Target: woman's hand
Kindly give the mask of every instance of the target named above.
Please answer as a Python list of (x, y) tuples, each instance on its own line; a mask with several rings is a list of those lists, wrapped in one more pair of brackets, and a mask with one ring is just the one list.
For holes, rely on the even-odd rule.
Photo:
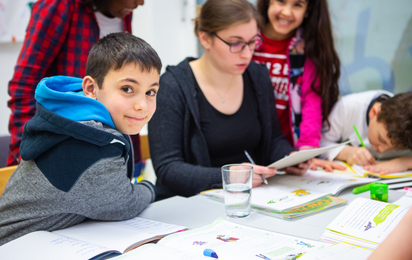
[(276, 175), (277, 170), (274, 168), (269, 168), (265, 166), (256, 165), (248, 163), (243, 163), (253, 167), (253, 174), (252, 187), (255, 187), (260, 186), (263, 182), (263, 181), (260, 175), (261, 174), (266, 178), (272, 177), (272, 176)]

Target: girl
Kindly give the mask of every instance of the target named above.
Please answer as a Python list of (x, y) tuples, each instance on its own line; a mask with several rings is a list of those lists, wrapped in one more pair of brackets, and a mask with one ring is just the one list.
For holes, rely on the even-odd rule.
[[(169, 66), (160, 79), (160, 88), (157, 98), (157, 110), (148, 127), (150, 150), (156, 175), (157, 199), (163, 199), (174, 195), (191, 196), (208, 189), (222, 186), (221, 166), (231, 163), (248, 162), (244, 150), (248, 151), (257, 164), (267, 165), (291, 153), (294, 149), (287, 141), (280, 128), (267, 69), (263, 66), (250, 61), (255, 49), (260, 46), (261, 39), (258, 33), (259, 16), (253, 6), (245, 0), (208, 0), (201, 9), (199, 16), (195, 21), (195, 32), (205, 50), (199, 59), (187, 58), (177, 66)], [(276, 174), (276, 170), (261, 166), (254, 165), (253, 187), (262, 184), (259, 174), (269, 177)], [(309, 168), (310, 162), (299, 164), (300, 168), (290, 167), (286, 169), (289, 173), (302, 174)]]
[[(258, 12), (264, 17), (264, 25), (260, 28), (264, 44), (254, 53), (253, 60), (267, 66), (272, 81), (280, 123), (283, 132), (287, 137), (289, 142), (300, 150), (318, 148), (321, 137), (322, 122), (329, 126), (328, 116), (339, 95), (338, 80), (340, 73), (340, 62), (333, 43), (329, 13), (326, 0), (259, 0), (257, 4)], [(344, 169), (341, 165), (323, 162), (317, 159), (318, 166), (327, 166), (327, 171), (333, 168)]]

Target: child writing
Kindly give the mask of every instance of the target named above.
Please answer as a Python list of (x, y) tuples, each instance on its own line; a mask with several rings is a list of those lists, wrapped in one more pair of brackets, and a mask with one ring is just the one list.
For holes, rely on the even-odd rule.
[[(351, 164), (363, 165), (365, 170), (378, 173), (385, 174), (405, 171), (412, 168), (412, 157), (411, 153), (412, 145), (412, 92), (398, 94), (394, 96), (392, 93), (382, 90), (374, 90), (346, 95), (336, 103), (329, 116), (330, 129), (322, 134), (321, 146), (326, 146), (347, 140), (351, 140), (351, 145), (343, 146), (333, 149), (324, 155), (330, 160), (336, 159), (345, 161)], [(360, 147), (361, 143), (353, 127), (355, 125), (363, 141), (365, 147)], [(381, 159), (396, 158), (380, 162), (375, 162), (375, 157)]]
[[(287, 137), (289, 142), (300, 150), (318, 148), (321, 137), (322, 122), (325, 121), (328, 125), (328, 116), (332, 107), (338, 99), (339, 94), (338, 81), (340, 74), (340, 61), (334, 47), (328, 8), (326, 0), (258, 0), (257, 5), (258, 12), (264, 17), (264, 24), (261, 30), (263, 45), (254, 52), (253, 60), (267, 66), (272, 82), (280, 124), (283, 132)], [(333, 168), (344, 169), (341, 165), (330, 162), (315, 160), (314, 165), (321, 166), (329, 170)]]
[(86, 75), (83, 79), (64, 76), (45, 78), (39, 83), (36, 90), (37, 110), (35, 115), (25, 126), (21, 146), (22, 161), (10, 178), (0, 199), (0, 245), (33, 231), (42, 230), (51, 231), (68, 227), (79, 223), (88, 218), (98, 220), (122, 220), (134, 217), (149, 205), (155, 198), (155, 191), (151, 182), (143, 181), (137, 184), (131, 184), (130, 178), (133, 171), (133, 153), (129, 135), (138, 133), (151, 118), (156, 108), (156, 96), (159, 86), (159, 76), (162, 64), (156, 52), (144, 41), (128, 33), (114, 33), (100, 39), (92, 48), (87, 61)]

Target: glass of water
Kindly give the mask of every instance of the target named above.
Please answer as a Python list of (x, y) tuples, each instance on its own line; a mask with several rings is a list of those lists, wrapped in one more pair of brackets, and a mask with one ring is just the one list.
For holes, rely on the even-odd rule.
[(230, 164), (222, 166), (222, 175), (224, 194), (225, 211), (228, 216), (236, 218), (240, 218), (245, 217), (249, 215), (251, 210), (251, 193), (252, 185), (253, 167), (248, 165), (238, 164)]

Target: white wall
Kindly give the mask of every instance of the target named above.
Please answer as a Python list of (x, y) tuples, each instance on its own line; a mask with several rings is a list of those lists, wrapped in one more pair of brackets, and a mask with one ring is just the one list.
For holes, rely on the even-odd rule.
[(13, 74), (14, 66), (17, 60), (20, 50), (22, 46), (22, 43), (13, 43), (0, 43), (0, 135), (8, 135), (8, 121), (10, 114), (10, 110), (7, 106), (7, 102), (9, 98), (9, 96), (7, 92), (8, 88), (8, 83), (11, 78)]

